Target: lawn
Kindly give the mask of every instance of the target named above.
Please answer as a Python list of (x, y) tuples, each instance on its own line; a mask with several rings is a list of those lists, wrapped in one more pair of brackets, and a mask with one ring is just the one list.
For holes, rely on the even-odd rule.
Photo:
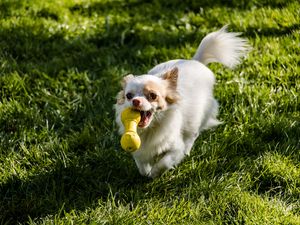
[[(220, 224), (300, 224), (300, 71), (299, 66), (300, 44), (300, 3), (296, 0), (257, 0), (243, 1), (175, 0), (169, 1), (147, 0), (0, 0), (0, 224)], [(120, 148), (114, 117), (113, 106), (122, 76), (129, 73), (142, 74), (158, 63), (175, 58), (191, 59), (201, 39), (208, 33), (216, 30), (229, 23), (229, 31), (242, 32), (242, 36), (249, 40), (252, 50), (242, 64), (232, 71), (218, 64), (210, 64), (218, 81), (214, 92), (220, 104), (219, 119), (224, 122), (216, 129), (204, 132), (197, 140), (190, 155), (175, 169), (154, 180), (141, 177), (131, 156)]]

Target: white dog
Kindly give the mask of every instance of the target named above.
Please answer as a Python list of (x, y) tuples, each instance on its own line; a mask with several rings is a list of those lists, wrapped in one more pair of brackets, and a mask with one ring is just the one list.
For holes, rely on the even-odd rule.
[(218, 104), (213, 95), (213, 88), (215, 83), (215, 79), (211, 70), (206, 67), (207, 63), (218, 62), (232, 68), (239, 63), (241, 58), (248, 52), (248, 46), (247, 41), (239, 37), (239, 33), (232, 33), (226, 32), (226, 26), (218, 31), (208, 34), (201, 42), (195, 54), (191, 60), (173, 60), (162, 63), (151, 69), (147, 74), (138, 76), (128, 75), (124, 77), (122, 82), (123, 90), (118, 93), (115, 106), (116, 112), (116, 121), (119, 127), (119, 134), (124, 133), (124, 128), (121, 122), (120, 117), (121, 112), (127, 107), (131, 107), (141, 112), (141, 120), (138, 125), (138, 133), (141, 139), (141, 148), (132, 153), (140, 173), (145, 176), (156, 177), (165, 171), (170, 169), (178, 165), (185, 155), (189, 155), (194, 142), (202, 130), (214, 127), (220, 123), (216, 118), (218, 111)]

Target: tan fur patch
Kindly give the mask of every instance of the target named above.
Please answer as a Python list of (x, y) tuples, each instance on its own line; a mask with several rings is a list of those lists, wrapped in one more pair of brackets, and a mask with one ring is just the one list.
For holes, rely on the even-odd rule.
[[(125, 94), (124, 90), (121, 90), (117, 95), (116, 97), (117, 101), (117, 104), (121, 105), (125, 103)], [(126, 85), (128, 82), (129, 81), (135, 77), (131, 74), (127, 74), (129, 75), (125, 75), (121, 81), (121, 85), (123, 89), (125, 89)]]
[(168, 81), (169, 83), (169, 87), (173, 89), (176, 89), (177, 88), (178, 72), (178, 68), (176, 67), (174, 68), (170, 71), (166, 72), (163, 76), (163, 79)]
[(128, 83), (128, 81), (134, 78), (134, 75), (130, 74), (129, 74), (125, 76), (124, 76), (121, 82), (122, 87), (125, 88), (127, 83)]
[(172, 104), (177, 103), (180, 99), (180, 97), (177, 91), (171, 90), (166, 97), (166, 101), (170, 104)]
[(116, 99), (117, 97), (117, 104), (121, 105), (125, 103), (125, 93), (123, 89), (122, 91), (121, 91), (118, 93)]
[(178, 73), (178, 68), (176, 67), (170, 71), (166, 72), (163, 76), (163, 79), (167, 81), (168, 82), (168, 86), (167, 91), (166, 100), (169, 104), (173, 104), (179, 101), (180, 99), (180, 97), (176, 89), (177, 89)]
[[(152, 81), (148, 81), (144, 86), (143, 92), (149, 102), (155, 102), (157, 103), (157, 107), (161, 109), (165, 109), (166, 105), (165, 99), (166, 93), (166, 88), (163, 86), (156, 83)], [(156, 97), (153, 100), (153, 93)]]

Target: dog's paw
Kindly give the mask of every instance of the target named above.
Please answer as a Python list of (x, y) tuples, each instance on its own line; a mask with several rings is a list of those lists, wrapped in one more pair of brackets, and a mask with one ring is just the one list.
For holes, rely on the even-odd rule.
[(149, 174), (148, 173), (148, 177), (152, 178), (153, 179), (154, 179), (160, 176), (165, 170), (162, 170), (156, 167), (153, 167)]
[(141, 163), (136, 161), (136, 162), (139, 172), (142, 176), (149, 177), (150, 177), (151, 172), (152, 168), (150, 164), (146, 163)]

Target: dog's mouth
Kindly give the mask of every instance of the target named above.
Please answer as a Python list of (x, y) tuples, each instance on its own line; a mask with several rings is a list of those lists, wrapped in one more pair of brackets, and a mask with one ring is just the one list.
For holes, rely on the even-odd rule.
[(150, 111), (140, 111), (141, 119), (138, 125), (140, 128), (144, 128), (148, 126), (151, 120), (152, 116), (152, 112)]

